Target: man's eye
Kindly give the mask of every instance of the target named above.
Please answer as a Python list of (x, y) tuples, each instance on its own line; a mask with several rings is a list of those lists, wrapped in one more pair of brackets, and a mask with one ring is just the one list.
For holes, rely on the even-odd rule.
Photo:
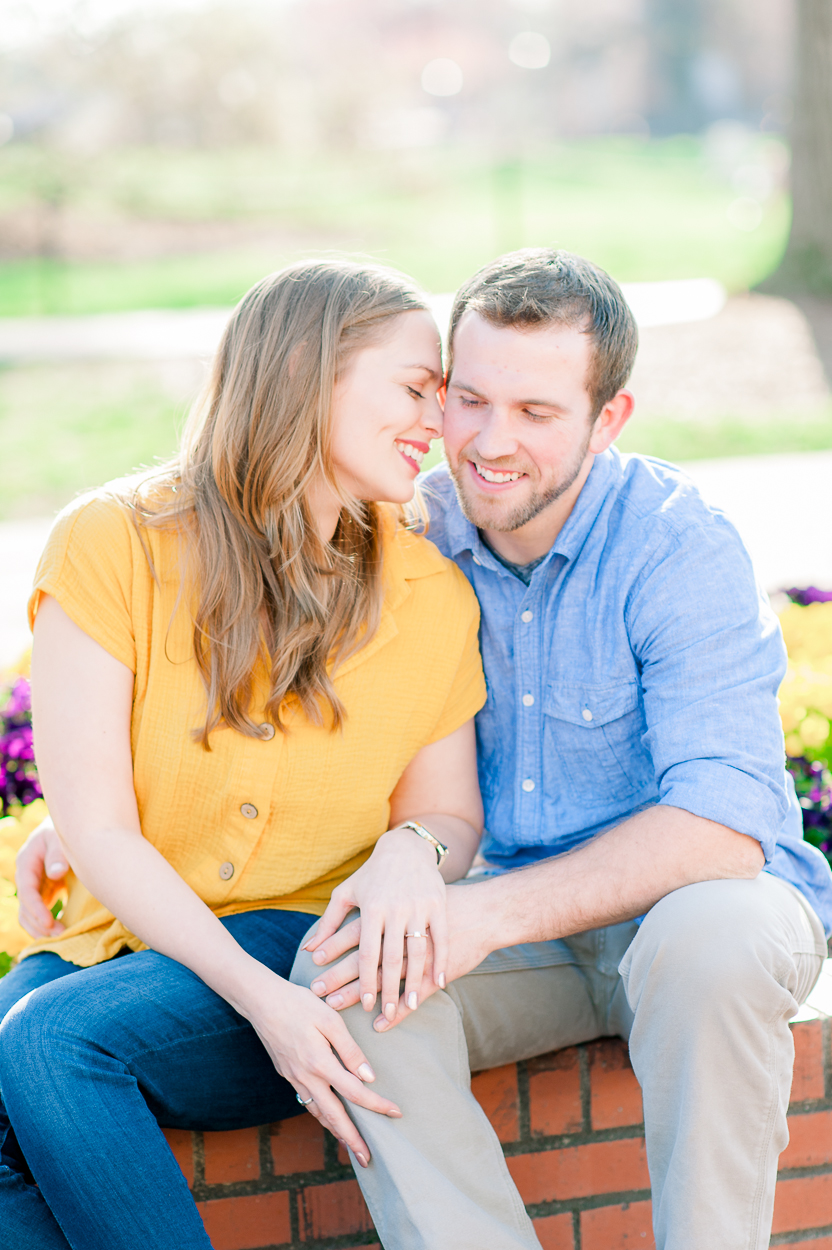
[(470, 399), (460, 395), (459, 400), (463, 407), (474, 407), (478, 406), (480, 401), (475, 399)]
[(543, 422), (547, 421), (550, 419), (548, 415), (533, 412), (527, 409), (525, 411), (525, 415), (534, 421)]

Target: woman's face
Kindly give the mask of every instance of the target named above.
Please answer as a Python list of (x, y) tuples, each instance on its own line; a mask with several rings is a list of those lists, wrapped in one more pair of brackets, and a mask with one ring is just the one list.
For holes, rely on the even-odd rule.
[(442, 411), (436, 394), (442, 383), (439, 333), (431, 314), (421, 310), (401, 314), (393, 320), (383, 340), (358, 352), (336, 385), (333, 397), (332, 420), (332, 460), (340, 485), (358, 499), (404, 503), (413, 498), (415, 478), (432, 439), (442, 436)]

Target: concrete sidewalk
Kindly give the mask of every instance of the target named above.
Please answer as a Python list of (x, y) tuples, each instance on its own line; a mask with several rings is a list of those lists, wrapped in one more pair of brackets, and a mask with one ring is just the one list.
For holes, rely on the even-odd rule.
[[(832, 589), (832, 451), (783, 455), (741, 457), (708, 461), (691, 461), (683, 465), (709, 503), (723, 509), (736, 525), (750, 551), (762, 586), (771, 593), (787, 587), (812, 584)], [(0, 605), (0, 666), (11, 663), (30, 641), (24, 610), (36, 565), (51, 523), (48, 518), (0, 523), (0, 567), (4, 569), (3, 596)]]

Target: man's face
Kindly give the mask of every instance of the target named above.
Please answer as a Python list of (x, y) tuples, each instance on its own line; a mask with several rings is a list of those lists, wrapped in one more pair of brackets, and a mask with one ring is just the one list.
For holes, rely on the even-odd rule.
[(556, 325), (527, 329), (496, 326), (474, 312), (465, 312), (454, 335), (454, 361), (445, 403), (444, 438), (446, 453), (465, 516), (481, 529), (510, 533), (527, 524), (568, 491), (591, 461), (593, 428), (590, 399), (585, 386), (591, 355), (591, 338), (577, 327)]

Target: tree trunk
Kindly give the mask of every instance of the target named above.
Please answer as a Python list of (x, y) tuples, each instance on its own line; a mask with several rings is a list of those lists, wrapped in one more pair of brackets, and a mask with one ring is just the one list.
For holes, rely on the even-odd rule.
[(764, 285), (766, 289), (791, 294), (807, 293), (832, 296), (832, 0), (797, 0), (797, 29), (791, 176), (793, 204), (793, 218), (786, 252), (779, 268)]

